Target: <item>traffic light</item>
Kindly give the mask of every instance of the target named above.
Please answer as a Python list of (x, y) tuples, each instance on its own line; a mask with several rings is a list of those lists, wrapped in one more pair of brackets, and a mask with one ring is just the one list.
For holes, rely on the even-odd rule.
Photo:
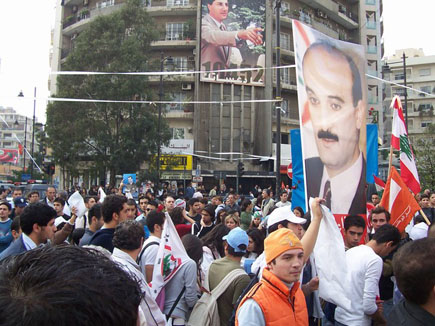
[(239, 160), (237, 167), (237, 175), (240, 177), (242, 177), (245, 172), (244, 169), (244, 163), (243, 163), (240, 161)]

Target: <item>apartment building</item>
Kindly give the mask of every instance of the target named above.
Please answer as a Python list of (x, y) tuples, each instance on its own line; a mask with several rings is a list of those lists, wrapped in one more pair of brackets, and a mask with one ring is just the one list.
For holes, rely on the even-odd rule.
[[(281, 130), (277, 131), (276, 122), (276, 111), (275, 104), (254, 102), (260, 99), (271, 99), (275, 98), (276, 75), (272, 69), (265, 69), (265, 86), (239, 85), (232, 83), (216, 83), (200, 81), (200, 76), (196, 74), (163, 78), (165, 85), (171, 85), (171, 98), (184, 104), (167, 104), (164, 111), (174, 139), (194, 144), (194, 152), (202, 156), (194, 156), (194, 168), (201, 166), (201, 174), (206, 184), (216, 182), (216, 176), (227, 178), (226, 182), (234, 183), (236, 167), (241, 158), (245, 166), (244, 183), (249, 189), (256, 183), (266, 186), (274, 183), (274, 157), (276, 150), (275, 141), (279, 133), (282, 145), (281, 164), (285, 168), (290, 161), (290, 129), (299, 128), (295, 68), (286, 68), (281, 71), (282, 103), (281, 118)], [(334, 38), (365, 45), (367, 55), (367, 74), (380, 77), (380, 60), (383, 54), (382, 35), (382, 0), (281, 0), (280, 29), (281, 65), (295, 65), (292, 31), (292, 19), (296, 19)], [(199, 41), (201, 17), (201, 0), (143, 0), (144, 4), (161, 33), (158, 41), (152, 44), (157, 59), (161, 53), (173, 57), (176, 71), (200, 70), (199, 56), (200, 50)], [(53, 36), (52, 70), (62, 70), (62, 64), (74, 45), (74, 40), (95, 16), (110, 14), (124, 4), (125, 0), (63, 0), (63, 6), (57, 7), (56, 24)], [(274, 67), (276, 60), (274, 46), (276, 36), (274, 31), (275, 21), (275, 1), (265, 0), (265, 11), (266, 67)], [(380, 83), (368, 77), (369, 108), (381, 112)], [(210, 104), (194, 104), (188, 102), (211, 101), (226, 103)], [(50, 82), (52, 93), (56, 93), (56, 82), (54, 78)], [(158, 89), (159, 77), (154, 77), (149, 80)], [(228, 103), (242, 99), (252, 101), (248, 103)], [(283, 170), (283, 179), (288, 182), (287, 176)], [(226, 159), (222, 161), (206, 157)]]
[[(5, 150), (20, 150), (19, 144), (23, 145), (22, 155), (21, 153), (17, 162), (13, 164), (11, 163), (0, 163), (2, 165), (11, 167), (8, 169), (3, 166), (3, 173), (5, 177), (8, 173), (11, 177), (13, 169), (22, 170), (24, 167), (29, 168), (31, 165), (31, 161), (29, 155), (24, 156), (24, 145), (30, 154), (32, 150), (33, 119), (19, 114), (11, 107), (0, 107), (0, 149)], [(39, 152), (39, 144), (35, 136), (34, 151), (35, 153)], [(38, 129), (38, 123), (35, 127), (35, 133)]]

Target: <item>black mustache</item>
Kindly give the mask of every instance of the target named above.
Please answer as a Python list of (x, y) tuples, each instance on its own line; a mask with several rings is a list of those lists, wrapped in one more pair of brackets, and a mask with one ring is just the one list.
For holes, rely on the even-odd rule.
[(320, 130), (318, 133), (318, 138), (320, 139), (324, 139), (322, 138), (333, 140), (338, 142), (338, 136), (332, 133), (328, 130)]

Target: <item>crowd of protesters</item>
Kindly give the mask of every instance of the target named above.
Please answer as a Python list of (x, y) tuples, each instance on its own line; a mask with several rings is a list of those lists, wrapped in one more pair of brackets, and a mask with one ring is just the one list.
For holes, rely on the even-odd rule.
[[(349, 215), (344, 221), (343, 236), (347, 268), (346, 283), (351, 301), (349, 306), (337, 306), (332, 302), (327, 302), (318, 296), (319, 284), (328, 281), (318, 277), (312, 253), (323, 216), (321, 208), (322, 199), (316, 198), (310, 212), (305, 212), (302, 207), (292, 207), (289, 187), (274, 195), (271, 188), (261, 189), (257, 186), (246, 197), (220, 184), (205, 192), (204, 186), (194, 187), (190, 184), (184, 189), (168, 184), (159, 191), (149, 181), (140, 188), (137, 200), (124, 196), (122, 184), (112, 190), (93, 187), (89, 190), (74, 188), (84, 197), (85, 215), (77, 216), (77, 208), (69, 205), (67, 192), (58, 192), (49, 186), (43, 199), (32, 192), (25, 198), (19, 189), (13, 189), (12, 202), (8, 202), (2, 190), (0, 200), (0, 302), (3, 308), (0, 317), (0, 325), (139, 325), (195, 325), (189, 316), (203, 293), (217, 291), (226, 284), (217, 301), (218, 325), (429, 325), (435, 325), (435, 228), (418, 214), (402, 234), (389, 223), (390, 215), (380, 204), (380, 194), (372, 194), (368, 200), (375, 206), (368, 214), (368, 226), (363, 216)], [(166, 217), (171, 219), (189, 258), (165, 286), (164, 297), (153, 298), (151, 284)], [(435, 206), (435, 194), (426, 191), (417, 198), (429, 221), (433, 221)]]

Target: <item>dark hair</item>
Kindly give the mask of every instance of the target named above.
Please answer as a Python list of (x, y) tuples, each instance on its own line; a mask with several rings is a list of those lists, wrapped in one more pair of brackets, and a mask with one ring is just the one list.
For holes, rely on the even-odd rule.
[(143, 225), (138, 222), (134, 220), (127, 220), (117, 225), (113, 237), (112, 242), (115, 247), (122, 250), (129, 250), (131, 251), (140, 248), (142, 244), (142, 240), (145, 236)]
[(211, 217), (211, 221), (213, 221), (214, 223), (215, 217), (215, 206), (210, 204), (211, 205), (206, 205), (202, 210), (202, 211), (206, 211), (210, 216)]
[(153, 233), (154, 233), (154, 227), (156, 224), (160, 226), (163, 226), (165, 219), (165, 214), (162, 212), (158, 212), (157, 210), (153, 210), (147, 215), (146, 224), (150, 232)]
[(62, 198), (60, 197), (56, 197), (58, 198), (55, 198), (53, 202), (56, 203), (56, 202), (59, 203), (63, 206), (65, 206), (65, 200)]
[(187, 203), (188, 210), (189, 210), (191, 206), (192, 208), (194, 204), (198, 202), (199, 202), (201, 201), (197, 198), (191, 198)]
[(392, 225), (387, 223), (387, 224), (382, 225), (374, 234), (372, 239), (376, 241), (379, 244), (386, 243), (392, 241), (394, 246), (398, 245), (401, 239), (401, 236), (399, 231), (396, 227)]
[(89, 203), (87, 202), (91, 201), (89, 200), (93, 198), (96, 202), (97, 200), (98, 199), (94, 196), (85, 196), (84, 201), (85, 203)]
[(18, 216), (16, 216), (13, 220), (11, 224), (11, 230), (13, 230), (17, 232), (17, 234), (20, 230), (20, 217)]
[(135, 326), (138, 318), (138, 309), (142, 296), (138, 283), (112, 261), (97, 251), (76, 246), (43, 246), (6, 259), (0, 267), (0, 303), (3, 308), (0, 313), (0, 323), (5, 326), (22, 325), (42, 326), (49, 325), (80, 325), (84, 326), (99, 325), (118, 325)]
[(221, 257), (224, 257), (225, 255), (222, 237), (226, 235), (230, 232), (229, 228), (224, 225), (226, 224), (218, 224), (209, 232), (201, 239), (204, 247), (205, 246), (209, 248), (209, 249), (218, 251)]
[(158, 206), (158, 205), (157, 201), (153, 200), (149, 200), (148, 204), (146, 205), (150, 205), (155, 207), (156, 209)]
[(95, 204), (90, 210), (89, 208), (88, 215), (88, 224), (90, 225), (92, 222), (92, 217), (96, 216), (95, 217), (99, 220), (101, 218), (102, 214), (102, 204), (98, 203), (99, 204)]
[(204, 198), (202, 198), (198, 201), (201, 201), (199, 202), (205, 205), (208, 205), (208, 199)]
[(340, 56), (344, 58), (347, 62), (349, 66), (352, 76), (352, 93), (353, 103), (354, 107), (357, 107), (359, 101), (362, 100), (362, 89), (361, 78), (359, 70), (351, 56), (345, 53), (330, 42), (325, 40), (320, 40), (322, 41), (317, 41), (310, 45), (306, 51), (303, 58), (302, 66), (304, 65), (304, 61), (311, 50), (318, 48), (322, 48), (330, 54), (336, 56)]
[(214, 196), (213, 198), (216, 200), (221, 201), (219, 202), (223, 203), (223, 199), (222, 196)]
[(119, 195), (108, 195), (110, 196), (106, 196), (102, 205), (102, 211), (104, 222), (107, 223), (111, 222), (113, 218), (113, 213), (115, 213), (119, 214), (122, 209), (123, 209), (124, 203), (127, 203), (127, 198), (123, 196)]
[(414, 241), (408, 242), (395, 253), (393, 260), (393, 268), (399, 289), (406, 299), (418, 305), (426, 304), (435, 285), (435, 269), (432, 267), (435, 260), (435, 239), (431, 238), (424, 238)]
[(298, 206), (294, 208), (293, 211), (296, 210), (300, 212), (302, 217), (303, 217), (305, 213), (304, 212), (303, 208), (299, 206)]
[(269, 197), (271, 193), (271, 190), (267, 188), (265, 190), (264, 188), (262, 192), (266, 192), (266, 193)]
[(85, 232), (85, 229), (83, 228), (77, 228), (75, 229), (74, 229), (71, 235), (71, 238), (72, 244), (78, 246), (81, 238), (82, 238)]
[[(280, 225), (285, 228), (287, 228), (289, 221), (286, 219), (280, 221), (275, 223), (267, 228), (268, 235), (277, 230), (278, 230), (279, 225)], [(269, 217), (270, 219), (270, 216)]]
[(12, 191), (12, 193), (16, 191), (20, 191), (22, 194), (22, 189), (18, 187), (14, 187)]
[(130, 206), (135, 206), (136, 209), (137, 207), (137, 205), (135, 200), (131, 198), (127, 200), (127, 205)]
[(364, 229), (366, 225), (364, 218), (358, 215), (350, 215), (346, 217), (344, 221), (344, 229), (347, 230), (351, 227), (353, 226), (358, 227), (360, 227)]
[(378, 206), (371, 210), (370, 215), (370, 219), (373, 214), (378, 214), (385, 213), (386, 219), (388, 223), (390, 220), (390, 214), (385, 208), (381, 206)]
[(198, 267), (201, 259), (203, 255), (202, 244), (201, 240), (196, 236), (191, 234), (187, 234), (182, 237), (182, 241), (184, 248), (185, 248), (188, 255), (192, 260), (194, 260)]
[(285, 190), (283, 190), (282, 192), (281, 190), (280, 197), (285, 194), (289, 195), (287, 194), (289, 193)]
[(423, 192), (420, 196), (420, 200), (424, 199), (422, 198), (430, 199), (430, 196), (424, 193)]
[(250, 204), (251, 206), (252, 202), (248, 199), (246, 199), (242, 201), (241, 210), (241, 211), (245, 211)]
[(243, 257), (246, 253), (247, 246), (244, 244), (239, 245), (238, 248), (238, 249), (246, 251), (244, 252), (235, 252), (235, 249), (232, 247), (227, 243), (227, 250), (229, 255), (236, 257)]
[(181, 207), (175, 207), (169, 214), (174, 224), (174, 225), (183, 224), (184, 219), (183, 214), (183, 210), (185, 210)]
[(215, 215), (216, 215), (216, 224), (217, 224), (224, 223), (222, 222), (226, 219), (225, 218), (228, 214), (227, 210), (224, 208), (220, 209)]
[(1, 201), (0, 204), (0, 206), (3, 205), (7, 207), (9, 212), (10, 210), (11, 212), (12, 207), (11, 209), (11, 204), (9, 202), (5, 201)]
[(33, 226), (36, 222), (36, 224), (42, 227), (47, 226), (49, 222), (57, 217), (56, 211), (51, 207), (43, 203), (36, 203), (30, 204), (25, 207), (23, 211), (20, 215), (20, 225), (22, 232), (29, 236), (33, 230)]
[(28, 195), (27, 197), (30, 198), (33, 194), (37, 194), (39, 198), (39, 192), (37, 191), (31, 191)]
[(252, 238), (253, 241), (255, 246), (253, 252), (257, 254), (258, 256), (262, 254), (264, 250), (264, 242), (265, 238), (263, 233), (260, 230), (256, 229), (248, 229), (247, 231), (247, 235)]

